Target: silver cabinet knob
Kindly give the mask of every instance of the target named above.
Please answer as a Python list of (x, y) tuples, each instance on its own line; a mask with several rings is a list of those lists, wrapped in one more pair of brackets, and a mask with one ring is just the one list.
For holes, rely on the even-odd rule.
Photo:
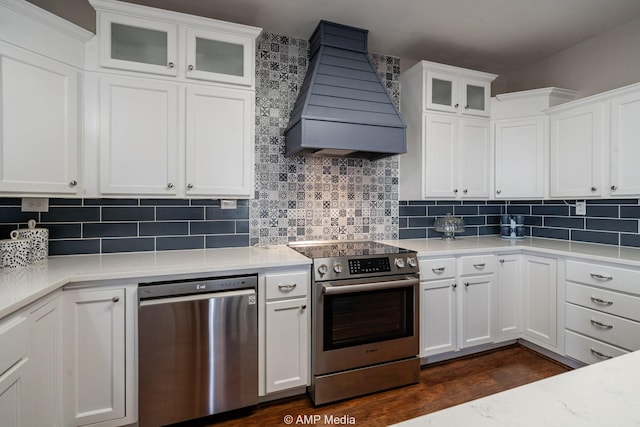
[(174, 62), (168, 62), (167, 66), (169, 69), (173, 69), (175, 66)]
[(597, 187), (593, 186), (591, 188), (592, 193), (593, 191), (594, 193), (597, 189)]
[(196, 68), (192, 65), (188, 65), (188, 67), (187, 67), (189, 71), (192, 71)]
[(459, 105), (457, 102), (454, 106), (454, 108), (458, 108), (459, 106)]
[(465, 109), (469, 109), (469, 105), (465, 105), (464, 108)]
[(458, 193), (458, 189), (454, 189), (453, 191), (456, 195)]
[(170, 182), (167, 184), (167, 188), (170, 189), (172, 189), (174, 186), (174, 184)]
[(457, 284), (455, 283), (453, 283), (452, 286), (453, 289), (457, 288)]
[(612, 192), (613, 191), (617, 190), (617, 186), (613, 185), (611, 187)]
[(505, 261), (505, 259), (500, 259), (499, 262), (503, 264)]
[(501, 194), (501, 190), (497, 190), (496, 192), (497, 194)]
[(115, 296), (112, 298), (112, 302), (117, 303), (119, 301), (119, 297), (118, 296)]
[(465, 281), (464, 286), (468, 288), (470, 284), (468, 283), (470, 282), (466, 282)]
[(73, 180), (69, 182), (69, 186), (74, 187), (79, 183), (75, 180)]
[(464, 194), (467, 194), (468, 192), (467, 188), (466, 190), (465, 188), (463, 191)]
[(187, 185), (187, 189), (193, 189), (194, 185), (192, 183), (188, 183)]

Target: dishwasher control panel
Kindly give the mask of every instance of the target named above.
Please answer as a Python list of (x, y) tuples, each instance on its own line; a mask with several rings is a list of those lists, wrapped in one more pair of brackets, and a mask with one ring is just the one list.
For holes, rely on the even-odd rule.
[(257, 275), (244, 275), (242, 276), (236, 276), (214, 277), (180, 280), (143, 283), (139, 283), (138, 294), (139, 300), (198, 294), (203, 293), (212, 293), (246, 289), (256, 289), (258, 280)]

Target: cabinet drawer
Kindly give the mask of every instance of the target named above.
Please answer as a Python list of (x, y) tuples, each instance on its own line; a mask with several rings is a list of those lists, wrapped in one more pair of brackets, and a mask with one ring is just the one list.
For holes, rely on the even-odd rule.
[(309, 272), (300, 272), (294, 272), (286, 274), (266, 275), (265, 279), (266, 293), (266, 300), (281, 298), (307, 296), (309, 285)]
[(622, 349), (570, 331), (565, 331), (565, 343), (567, 356), (585, 363), (590, 364), (605, 360), (628, 353), (628, 352)]
[(27, 356), (29, 345), (29, 337), (30, 333), (28, 327), (28, 323), (24, 317), (17, 317), (10, 320), (0, 323), (0, 356), (0, 376), (22, 358)]
[(466, 256), (461, 258), (461, 274), (464, 275), (489, 274), (494, 272), (495, 268), (495, 255), (480, 255), (478, 256)]
[(581, 283), (640, 295), (640, 271), (597, 264), (593, 264), (574, 261), (567, 261), (566, 266), (566, 276), (567, 280)]
[(420, 260), (419, 265), (421, 280), (431, 280), (451, 278), (455, 277), (456, 273), (456, 258), (443, 258), (441, 259), (436, 259)]
[(568, 329), (622, 348), (635, 351), (640, 349), (640, 323), (581, 307), (566, 302), (566, 322), (565, 327)]
[(596, 310), (623, 317), (640, 322), (640, 298), (620, 293), (569, 282), (566, 285), (566, 300), (571, 303)]

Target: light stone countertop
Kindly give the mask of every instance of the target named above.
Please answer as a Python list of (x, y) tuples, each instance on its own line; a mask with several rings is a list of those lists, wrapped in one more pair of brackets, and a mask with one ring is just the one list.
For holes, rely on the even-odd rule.
[(438, 256), (467, 255), (478, 253), (484, 253), (488, 251), (500, 253), (524, 251), (544, 256), (548, 255), (581, 258), (587, 258), (594, 261), (611, 262), (618, 262), (629, 266), (640, 267), (640, 249), (597, 244), (573, 242), (559, 240), (536, 238), (527, 238), (515, 240), (502, 239), (498, 236), (485, 236), (481, 237), (460, 237), (450, 241), (439, 239), (382, 240), (380, 242), (416, 251), (419, 256), (431, 257)]
[(399, 427), (460, 427), (464, 426), (481, 427), (601, 427), (606, 426), (625, 427), (640, 426), (640, 408), (638, 404), (640, 396), (640, 351), (631, 353), (538, 381), (396, 424)]
[(311, 260), (284, 245), (274, 246), (227, 248), (198, 250), (166, 251), (159, 252), (93, 255), (54, 256), (21, 269), (0, 269), (0, 319), (22, 308), (42, 297), (71, 283), (120, 279), (158, 278), (164, 276), (234, 272), (292, 266), (310, 266)]

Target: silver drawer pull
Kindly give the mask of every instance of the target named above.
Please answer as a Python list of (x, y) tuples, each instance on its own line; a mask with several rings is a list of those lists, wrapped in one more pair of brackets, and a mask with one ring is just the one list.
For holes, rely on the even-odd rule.
[(592, 354), (597, 357), (604, 360), (612, 359), (613, 357), (614, 356), (604, 354), (592, 348), (590, 350), (591, 354)]
[(443, 273), (445, 271), (445, 267), (439, 267), (437, 268), (432, 268), (432, 271), (437, 274)]
[(614, 279), (612, 278), (614, 277), (595, 273), (590, 273), (591, 277), (600, 280), (606, 280), (606, 281)]
[(297, 284), (295, 283), (291, 284), (283, 285), (278, 285), (278, 289), (282, 291), (291, 291), (297, 287)]
[(613, 328), (613, 325), (604, 324), (604, 323), (591, 319), (590, 321), (592, 325), (597, 327), (600, 328), (609, 330)]
[(613, 304), (613, 301), (608, 301), (598, 298), (591, 296), (591, 301), (595, 303), (600, 305), (609, 306)]
[(482, 269), (484, 268), (486, 264), (484, 263), (480, 263), (476, 264), (473, 264), (474, 267), (478, 269)]

